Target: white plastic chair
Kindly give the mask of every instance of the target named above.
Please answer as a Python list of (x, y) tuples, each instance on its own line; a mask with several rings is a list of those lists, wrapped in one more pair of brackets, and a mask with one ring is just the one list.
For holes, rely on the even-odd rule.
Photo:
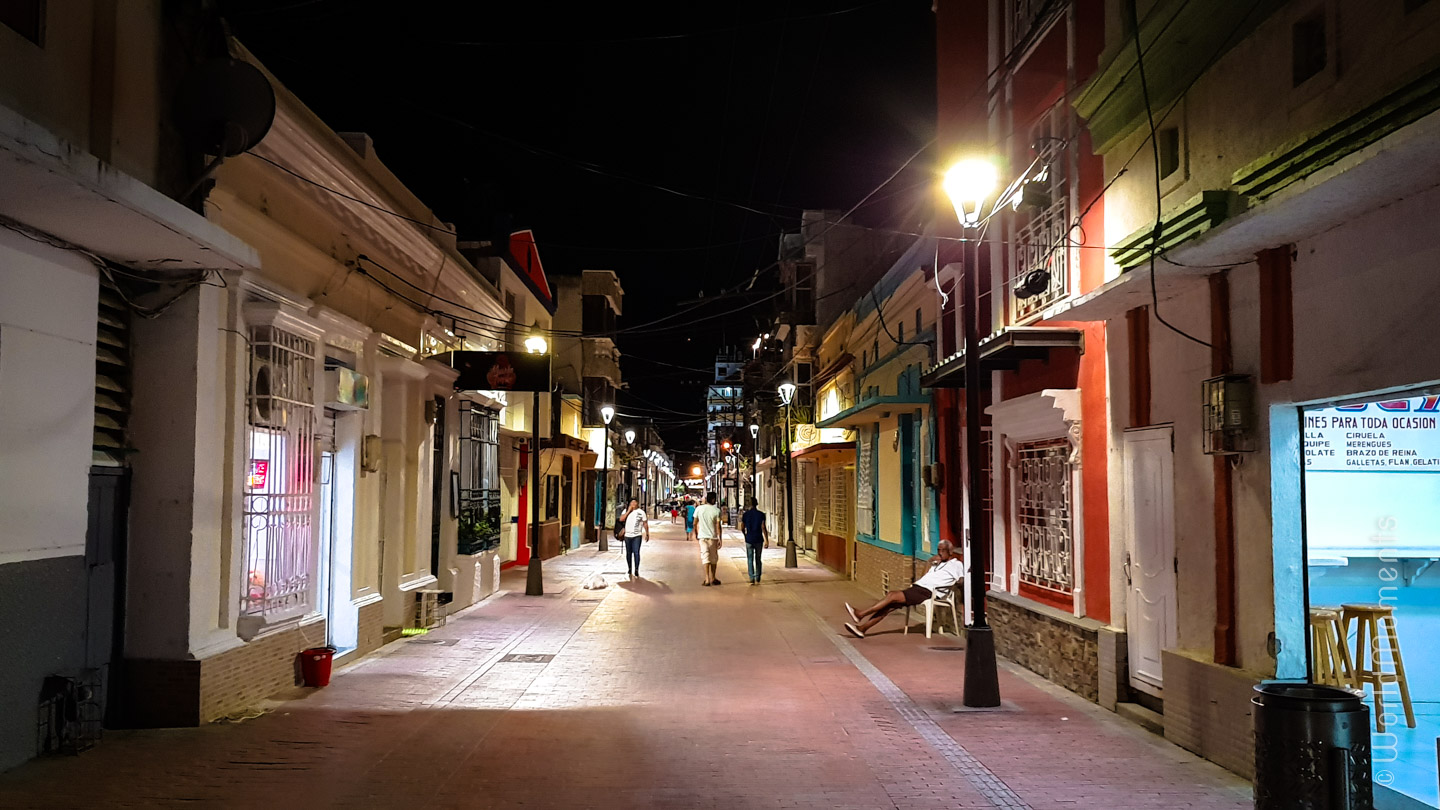
[[(925, 612), (925, 635), (927, 639), (931, 637), (936, 608), (948, 608), (951, 612), (953, 621), (958, 633), (959, 628), (958, 609), (955, 590), (952, 588), (946, 598), (942, 599), (935, 597), (922, 602)], [(910, 625), (909, 618), (909, 607), (907, 613), (904, 634), (908, 634)], [(941, 631), (943, 635), (943, 624)]]

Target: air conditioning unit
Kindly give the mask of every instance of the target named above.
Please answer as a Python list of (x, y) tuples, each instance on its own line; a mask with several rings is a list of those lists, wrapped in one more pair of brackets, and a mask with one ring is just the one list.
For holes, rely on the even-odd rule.
[(252, 426), (279, 429), (285, 429), (288, 413), (280, 396), (281, 392), (276, 389), (278, 375), (272, 361), (252, 356), (249, 395), (249, 422)]

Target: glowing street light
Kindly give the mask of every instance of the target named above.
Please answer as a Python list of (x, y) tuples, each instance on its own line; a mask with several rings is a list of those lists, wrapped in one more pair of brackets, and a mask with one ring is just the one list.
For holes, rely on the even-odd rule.
[(615, 414), (615, 408), (608, 403), (600, 408), (604, 426), (605, 443), (602, 464), (601, 491), (601, 502), (600, 506), (601, 524), (598, 529), (598, 552), (608, 552), (608, 544), (605, 532), (606, 526), (609, 522), (608, 507), (608, 492), (609, 488), (608, 475), (609, 471), (608, 467), (610, 452), (610, 439), (609, 426)]
[(946, 172), (943, 182), (943, 188), (953, 205), (960, 223), (965, 227), (972, 228), (980, 224), (985, 201), (994, 191), (999, 176), (993, 164), (983, 159), (972, 158), (958, 162)]
[(637, 433), (632, 429), (627, 429), (624, 434), (627, 444), (633, 444)]
[[(974, 158), (959, 162), (946, 173), (943, 186), (953, 205), (960, 224), (967, 232), (963, 245), (962, 267), (967, 276), (962, 286), (961, 310), (964, 336), (965, 432), (966, 468), (972, 472), (983, 469), (981, 447), (981, 399), (980, 330), (978, 311), (980, 288), (979, 246), (973, 230), (982, 223), (981, 213), (988, 197), (995, 192), (997, 173), (992, 163)], [(984, 512), (980, 475), (967, 475), (966, 503), (969, 521), (969, 582), (972, 623), (967, 635), (962, 705), (974, 708), (1001, 706), (993, 633), (987, 622), (985, 568), (990, 555), (988, 520)]]
[(527, 352), (531, 354), (545, 354), (548, 348), (548, 344), (537, 321), (534, 325), (530, 334), (525, 338), (524, 345)]
[(794, 383), (787, 381), (779, 385), (778, 392), (785, 407), (785, 437), (782, 446), (786, 461), (786, 523), (788, 540), (784, 568), (794, 568), (798, 566), (797, 552), (794, 537), (793, 480), (793, 464), (790, 452), (790, 408), (797, 387)]

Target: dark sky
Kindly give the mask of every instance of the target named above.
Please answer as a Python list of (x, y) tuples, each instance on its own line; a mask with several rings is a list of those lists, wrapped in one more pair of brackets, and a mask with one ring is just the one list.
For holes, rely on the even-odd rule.
[[(335, 130), (371, 133), (381, 159), (444, 220), (457, 222), (463, 239), (510, 215), (514, 229), (533, 228), (548, 272), (553, 275), (591, 268), (616, 270), (627, 293), (620, 341), (630, 393), (620, 410), (655, 417), (673, 451), (696, 450), (709, 366), (720, 344), (753, 342), (764, 306), (734, 312), (751, 298), (714, 296), (774, 262), (780, 230), (795, 228), (801, 208), (850, 209), (934, 135), (934, 32), (929, 0), (681, 4), (354, 0), (227, 0), (221, 4), (236, 36)], [(885, 187), (856, 216), (866, 224), (911, 224), (932, 169), (927, 155)], [(702, 294), (715, 300), (653, 328), (645, 324), (689, 307)]]

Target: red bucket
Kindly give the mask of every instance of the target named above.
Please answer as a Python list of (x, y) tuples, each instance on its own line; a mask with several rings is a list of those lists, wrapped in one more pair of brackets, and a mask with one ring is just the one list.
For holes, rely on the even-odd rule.
[(304, 685), (308, 687), (327, 687), (331, 679), (333, 660), (335, 649), (330, 647), (305, 649), (301, 654), (301, 672)]

